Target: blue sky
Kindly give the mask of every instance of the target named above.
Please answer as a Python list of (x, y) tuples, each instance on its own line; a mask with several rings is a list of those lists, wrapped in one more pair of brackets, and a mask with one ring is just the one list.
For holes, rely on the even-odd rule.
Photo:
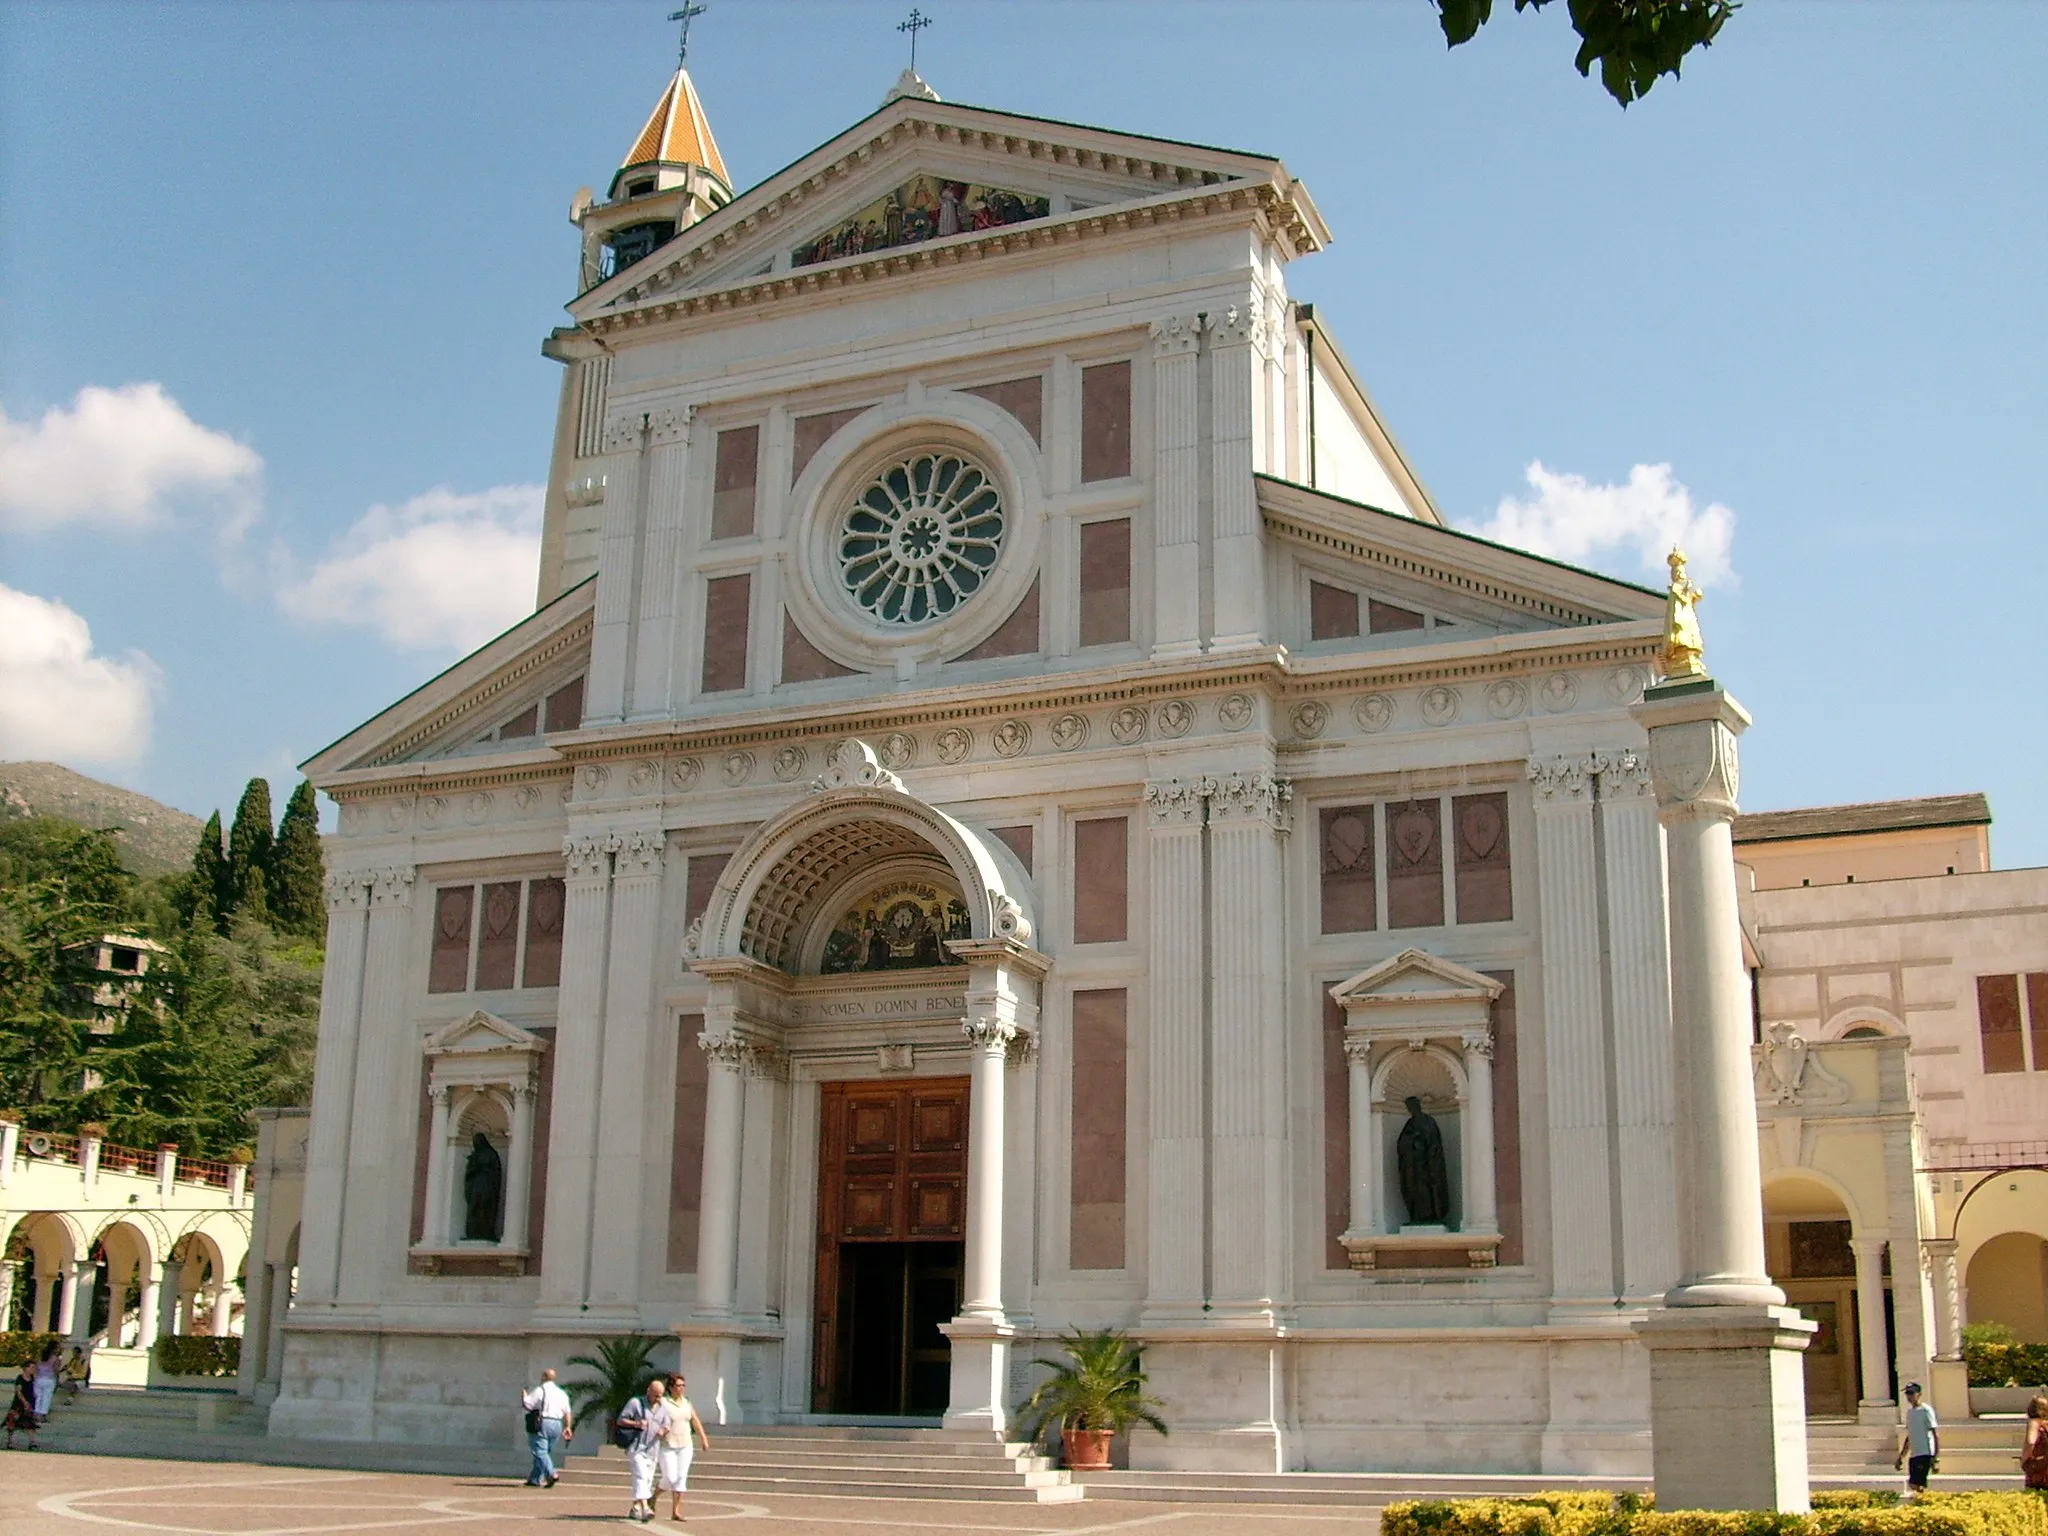
[[(1592, 564), (1641, 581), (1656, 516), (1732, 513), (1729, 566), (1703, 607), (1711, 664), (1757, 717), (1744, 749), (1747, 808), (1987, 790), (2000, 865), (2048, 864), (2048, 810), (2036, 788), (2048, 729), (2032, 676), (2048, 464), (2047, 7), (2006, 2), (1746, 4), (1712, 50), (1625, 113), (1575, 71), (1564, 11), (1498, 18), (1472, 46), (1447, 53), (1425, 0), (1355, 4), (937, 3), (919, 65), (947, 98), (1278, 154), (1309, 184), (1337, 239), (1289, 277), (1334, 328), (1448, 516), (1481, 527), (1511, 498)], [(285, 788), (291, 765), (433, 673), (524, 597), (559, 374), (537, 351), (574, 286), (573, 190), (603, 187), (673, 67), (671, 3), (33, 4), (0, 5), (0, 397), (11, 484), (0, 482), (0, 704), (0, 757), (53, 756), (204, 814), (261, 771)], [(905, 60), (894, 3), (715, 0), (694, 32), (692, 68), (735, 181), (751, 185), (870, 111)], [(420, 575), (434, 550), (462, 552), (467, 581), (452, 593)]]

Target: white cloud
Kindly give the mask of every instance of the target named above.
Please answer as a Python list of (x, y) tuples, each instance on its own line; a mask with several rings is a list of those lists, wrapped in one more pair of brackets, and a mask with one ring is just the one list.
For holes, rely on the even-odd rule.
[(1689, 489), (1675, 479), (1670, 464), (1635, 465), (1623, 484), (1594, 484), (1582, 476), (1552, 471), (1537, 460), (1524, 473), (1534, 495), (1527, 501), (1504, 496), (1490, 521), (1468, 527), (1480, 536), (1573, 564), (1588, 565), (1613, 554), (1631, 554), (1660, 587), (1668, 577), (1664, 559), (1675, 545), (1687, 552), (1690, 577), (1705, 587), (1733, 585), (1736, 579), (1730, 560), (1736, 513), (1718, 502), (1698, 508)]
[(198, 424), (155, 382), (112, 387), (85, 386), (69, 407), (53, 407), (35, 422), (13, 421), (0, 411), (0, 524), (27, 531), (73, 523), (119, 526), (142, 526), (167, 516), (172, 503), (183, 500), (209, 501), (226, 513), (231, 535), (245, 527), (257, 510), (262, 460), (254, 449)]
[(543, 501), (541, 485), (512, 485), (465, 495), (437, 488), (395, 507), (373, 506), (302, 579), (287, 582), (277, 594), (284, 611), (307, 621), (363, 625), (400, 647), (471, 650), (531, 612), (537, 574)]
[(94, 654), (87, 620), (60, 601), (41, 598), (0, 585), (0, 758), (103, 763), (131, 759), (141, 754), (149, 738), (153, 695), (162, 674), (150, 658), (135, 651), (118, 660)]

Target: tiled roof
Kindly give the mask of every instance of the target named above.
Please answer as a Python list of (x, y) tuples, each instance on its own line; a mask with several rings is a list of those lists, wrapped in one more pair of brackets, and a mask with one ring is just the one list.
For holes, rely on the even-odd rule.
[(705, 114), (688, 72), (679, 68), (623, 162), (621, 169), (659, 162), (699, 165), (711, 171), (723, 181), (730, 181)]
[(1986, 795), (1979, 793), (1741, 814), (1734, 819), (1732, 838), (1738, 844), (1854, 835), (1914, 829), (1990, 825), (1992, 818)]

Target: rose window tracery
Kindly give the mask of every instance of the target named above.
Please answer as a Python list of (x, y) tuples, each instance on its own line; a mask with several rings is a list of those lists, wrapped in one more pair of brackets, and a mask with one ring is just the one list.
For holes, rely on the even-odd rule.
[(920, 452), (879, 472), (855, 498), (840, 520), (837, 555), (844, 590), (863, 611), (890, 625), (916, 625), (946, 616), (983, 585), (1000, 556), (1006, 525), (1003, 503), (991, 474), (963, 455), (948, 451)]

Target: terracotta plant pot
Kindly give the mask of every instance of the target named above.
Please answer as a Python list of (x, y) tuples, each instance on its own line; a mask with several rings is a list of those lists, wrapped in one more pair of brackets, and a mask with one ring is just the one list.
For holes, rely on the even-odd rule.
[(1110, 1450), (1115, 1431), (1104, 1429), (1100, 1430), (1063, 1428), (1061, 1432), (1065, 1465), (1070, 1470), (1107, 1470), (1110, 1465)]

